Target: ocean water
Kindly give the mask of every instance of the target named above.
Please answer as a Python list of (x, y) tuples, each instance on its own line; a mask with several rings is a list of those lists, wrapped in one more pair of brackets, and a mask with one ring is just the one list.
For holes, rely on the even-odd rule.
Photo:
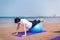
[[(12, 17), (11, 18), (9, 17), (3, 17), (1, 18), (0, 19), (0, 28), (11, 27), (16, 27), (17, 25), (18, 24), (14, 23), (14, 19), (16, 18)], [(60, 18), (43, 18), (44, 20), (43, 24), (44, 23), (48, 23), (49, 21), (49, 23), (54, 22), (60, 22)], [(32, 21), (38, 18), (23, 18), (29, 20), (30, 21), (31, 20)]]

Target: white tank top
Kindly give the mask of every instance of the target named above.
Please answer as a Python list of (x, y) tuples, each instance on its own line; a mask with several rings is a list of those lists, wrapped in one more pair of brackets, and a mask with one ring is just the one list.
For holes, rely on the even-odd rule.
[(26, 28), (30, 29), (32, 27), (32, 23), (25, 19), (21, 19), (20, 24), (21, 22), (21, 26), (22, 25), (26, 24)]

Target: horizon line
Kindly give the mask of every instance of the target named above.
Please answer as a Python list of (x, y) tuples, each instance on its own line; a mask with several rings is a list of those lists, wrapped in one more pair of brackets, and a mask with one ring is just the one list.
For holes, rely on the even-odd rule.
[(60, 16), (0, 16), (1, 17), (60, 17)]

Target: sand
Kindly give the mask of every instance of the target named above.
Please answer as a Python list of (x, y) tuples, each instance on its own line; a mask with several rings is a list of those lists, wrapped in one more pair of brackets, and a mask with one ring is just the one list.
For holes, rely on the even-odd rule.
[[(4, 28), (0, 28), (0, 40), (50, 40), (50, 39), (60, 35), (60, 33), (53, 32), (55, 31), (59, 31), (60, 29), (60, 22), (54, 22), (52, 23), (44, 23), (43, 25), (43, 29), (47, 31), (45, 32), (44, 32), (32, 35), (24, 37), (20, 37), (12, 36), (12, 33), (15, 32), (16, 28), (17, 27), (10, 27)], [(19, 31), (23, 31), (23, 27), (21, 27)]]

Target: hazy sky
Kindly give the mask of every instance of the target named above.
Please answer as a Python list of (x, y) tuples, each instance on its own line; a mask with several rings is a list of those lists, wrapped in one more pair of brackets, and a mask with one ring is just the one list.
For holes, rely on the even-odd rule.
[(60, 16), (60, 0), (0, 0), (0, 16), (51, 16), (57, 14), (55, 15)]

